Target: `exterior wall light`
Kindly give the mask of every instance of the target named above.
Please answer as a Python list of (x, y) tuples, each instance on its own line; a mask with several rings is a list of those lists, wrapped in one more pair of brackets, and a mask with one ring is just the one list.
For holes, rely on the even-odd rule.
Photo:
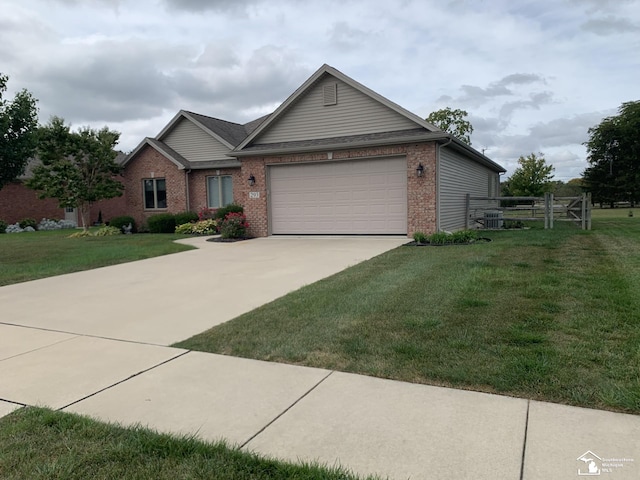
[(416, 171), (417, 177), (422, 177), (424, 173), (424, 167), (421, 162), (420, 164), (419, 162), (418, 168), (417, 166)]
[(254, 186), (256, 182), (256, 180), (253, 174), (251, 174), (248, 179), (249, 186)]

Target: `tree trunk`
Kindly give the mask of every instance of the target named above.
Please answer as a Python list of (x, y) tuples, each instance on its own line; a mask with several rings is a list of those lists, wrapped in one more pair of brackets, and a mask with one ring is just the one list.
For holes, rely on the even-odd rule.
[(86, 203), (81, 203), (78, 207), (80, 214), (82, 226), (83, 230), (87, 231), (89, 229), (90, 213), (90, 204)]

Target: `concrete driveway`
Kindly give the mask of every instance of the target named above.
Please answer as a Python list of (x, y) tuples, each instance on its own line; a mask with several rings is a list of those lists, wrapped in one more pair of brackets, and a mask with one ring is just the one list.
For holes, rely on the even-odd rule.
[(408, 238), (392, 237), (369, 238), (304, 237), (269, 237), (234, 243), (210, 243), (203, 238), (191, 238), (181, 242), (198, 246), (196, 250), (129, 263), (8, 286), (0, 288), (0, 303), (3, 307), (1, 322), (71, 333), (160, 345), (168, 345), (187, 338), (253, 309), (301, 287), (331, 275), (407, 242)]

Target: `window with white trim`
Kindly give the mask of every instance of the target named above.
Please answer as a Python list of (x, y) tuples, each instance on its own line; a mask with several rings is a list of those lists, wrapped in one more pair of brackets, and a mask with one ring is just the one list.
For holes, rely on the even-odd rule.
[(222, 176), (215, 176), (207, 177), (207, 188), (208, 208), (214, 209), (223, 207), (233, 203), (233, 187), (232, 176), (228, 175), (224, 175)]
[(166, 181), (162, 177), (157, 179), (143, 179), (145, 209), (167, 209)]

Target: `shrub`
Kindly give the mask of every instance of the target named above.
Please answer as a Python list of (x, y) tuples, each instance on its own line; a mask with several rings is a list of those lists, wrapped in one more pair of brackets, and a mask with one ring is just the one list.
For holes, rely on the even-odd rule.
[(96, 231), (94, 235), (97, 236), (107, 236), (118, 235), (122, 234), (122, 230), (119, 228), (111, 226), (104, 226), (106, 227), (102, 227)]
[(0, 234), (5, 233), (8, 225), (5, 221), (1, 220), (0, 221)]
[(416, 243), (420, 243), (422, 244), (426, 243), (427, 239), (427, 236), (422, 232), (416, 232), (413, 234), (413, 238)]
[(225, 239), (238, 238), (242, 238), (246, 237), (246, 230), (249, 226), (246, 220), (246, 216), (242, 213), (232, 212), (227, 214), (220, 227), (221, 237)]
[(452, 243), (469, 243), (475, 241), (478, 237), (478, 233), (474, 230), (462, 230), (460, 231), (454, 232), (451, 236)]
[(181, 212), (174, 215), (176, 225), (180, 226), (181, 225), (189, 223), (194, 223), (198, 221), (199, 217), (197, 213), (190, 211), (184, 211), (186, 212)]
[(227, 215), (231, 213), (242, 214), (243, 212), (243, 207), (240, 205), (232, 203), (224, 207), (220, 208), (215, 211), (214, 218), (215, 219), (223, 220), (226, 219)]
[(204, 208), (201, 208), (198, 214), (198, 218), (200, 221), (205, 220), (217, 218), (215, 217), (216, 211), (216, 209), (212, 209), (207, 207), (202, 207)]
[(210, 220), (206, 220), (198, 222), (192, 225), (192, 233), (200, 235), (211, 235), (219, 233), (219, 227), (220, 221), (211, 219)]
[(429, 243), (433, 245), (445, 245), (448, 241), (451, 234), (450, 234), (446, 232), (438, 232), (429, 236), (428, 239)]
[(190, 223), (186, 223), (184, 224), (178, 225), (175, 230), (176, 235), (177, 234), (192, 234), (193, 230), (194, 224)]
[(132, 233), (136, 233), (136, 224), (134, 218), (130, 216), (120, 216), (112, 218), (109, 222), (109, 226), (117, 228), (122, 232), (124, 226), (132, 225)]
[(210, 219), (209, 220), (205, 220), (194, 223), (188, 223), (180, 225), (176, 227), (175, 233), (182, 234), (210, 235), (217, 234), (219, 229), (218, 227), (219, 221)]
[(150, 216), (147, 221), (148, 228), (150, 233), (174, 233), (176, 226), (175, 218), (173, 214), (166, 213), (162, 214), (158, 214)]
[(32, 227), (34, 230), (37, 226), (37, 223), (35, 219), (31, 218), (23, 218), (19, 223), (20, 228), (25, 229), (28, 227)]

